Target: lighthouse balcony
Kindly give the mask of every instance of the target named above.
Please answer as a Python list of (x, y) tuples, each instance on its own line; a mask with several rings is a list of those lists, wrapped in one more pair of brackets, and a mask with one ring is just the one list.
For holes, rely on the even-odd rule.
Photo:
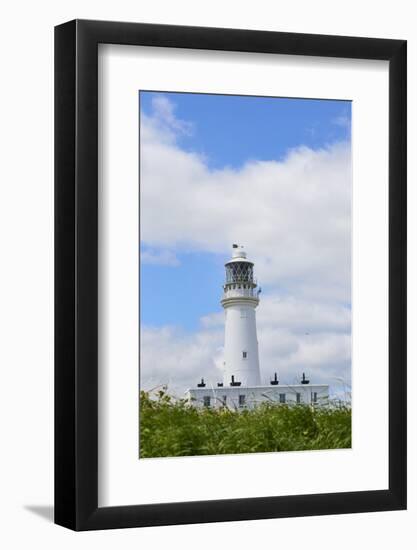
[(222, 298), (222, 302), (226, 300), (233, 299), (248, 299), (255, 300), (258, 304), (259, 300), (259, 290), (248, 284), (234, 284), (232, 285), (225, 285), (223, 294)]

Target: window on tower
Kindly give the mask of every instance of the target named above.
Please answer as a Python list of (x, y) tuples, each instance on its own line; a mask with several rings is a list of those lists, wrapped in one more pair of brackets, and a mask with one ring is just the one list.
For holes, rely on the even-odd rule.
[(243, 351), (242, 353), (243, 359), (246, 359), (247, 357), (247, 351)]
[(248, 262), (235, 262), (226, 266), (226, 283), (249, 283), (253, 281), (253, 265)]

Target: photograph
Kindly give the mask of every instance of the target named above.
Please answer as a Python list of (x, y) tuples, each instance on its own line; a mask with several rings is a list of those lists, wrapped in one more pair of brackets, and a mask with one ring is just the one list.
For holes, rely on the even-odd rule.
[(352, 397), (351, 376), (351, 206), (352, 184), (351, 133), (351, 102), (333, 99), (263, 97), (143, 90), (139, 91), (140, 316), (139, 458), (168, 457), (351, 448)]

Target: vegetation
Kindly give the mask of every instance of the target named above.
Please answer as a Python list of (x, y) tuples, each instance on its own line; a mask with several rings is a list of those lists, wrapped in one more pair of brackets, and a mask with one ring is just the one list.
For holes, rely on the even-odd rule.
[(263, 404), (256, 409), (237, 412), (225, 408), (219, 409), (198, 409), (192, 406), (185, 400), (177, 400), (161, 390), (154, 399), (148, 392), (141, 392), (140, 401), (140, 458), (228, 454), (245, 453), (351, 448), (351, 410), (349, 406), (327, 407), (313, 407), (306, 405), (295, 406)]

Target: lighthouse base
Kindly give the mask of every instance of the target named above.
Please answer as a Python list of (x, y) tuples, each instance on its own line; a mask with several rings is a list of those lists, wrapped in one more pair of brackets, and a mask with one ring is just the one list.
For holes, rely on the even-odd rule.
[(267, 403), (277, 405), (307, 405), (326, 405), (329, 401), (329, 385), (305, 384), (296, 384), (294, 385), (280, 385), (233, 387), (228, 386), (220, 387), (214, 387), (194, 388), (187, 390), (186, 396), (189, 400), (191, 405), (200, 408), (215, 408), (213, 409), (226, 408), (238, 411), (248, 409), (252, 409), (263, 403)]

